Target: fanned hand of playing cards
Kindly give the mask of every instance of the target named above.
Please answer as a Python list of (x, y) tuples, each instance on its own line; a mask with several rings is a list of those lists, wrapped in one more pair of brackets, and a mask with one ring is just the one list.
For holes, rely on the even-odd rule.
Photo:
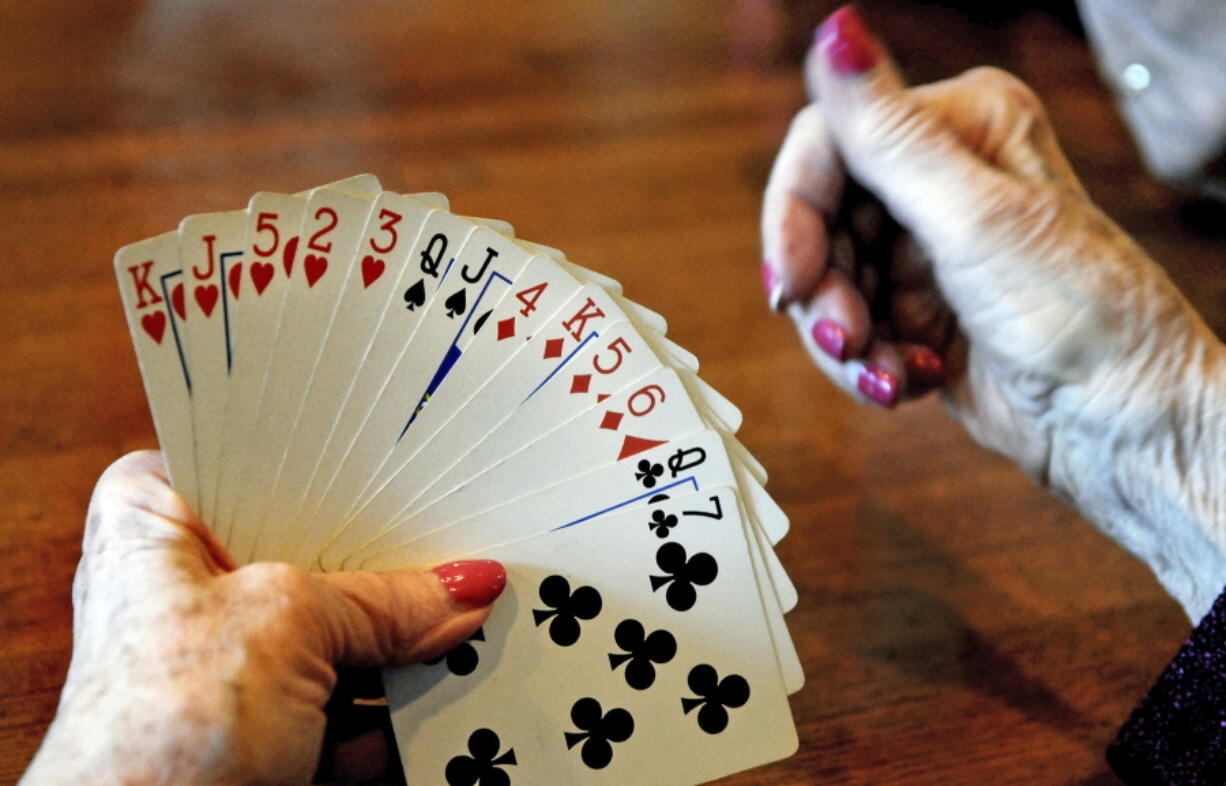
[(436, 661), (384, 672), (388, 699), (408, 783), (416, 784), (698, 783), (784, 757), (797, 745), (787, 698), (804, 680), (783, 617), (797, 597), (772, 547), (787, 532), (787, 518), (764, 490), (765, 471), (735, 438), (741, 412), (697, 376), (697, 359), (667, 339), (662, 317), (625, 299), (617, 282), (568, 262), (557, 250), (515, 239), (509, 224), (453, 215), (443, 195), (386, 193), (374, 176), (362, 175), (298, 194), (258, 193), (244, 210), (187, 217), (175, 231), (124, 247), (114, 259), (125, 310), (171, 482), (240, 563), (277, 559), (315, 570), (402, 568), (473, 557), (500, 560), (508, 571), (508, 588), (472, 639)]

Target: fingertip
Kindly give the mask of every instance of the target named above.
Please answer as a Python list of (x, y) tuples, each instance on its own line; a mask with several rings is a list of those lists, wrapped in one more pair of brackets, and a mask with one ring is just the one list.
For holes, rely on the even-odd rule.
[(144, 477), (152, 477), (166, 483), (168, 482), (166, 469), (161, 451), (156, 450), (140, 450), (126, 454), (112, 462), (102, 474), (100, 478), (100, 484), (113, 482), (121, 478)]
[(816, 348), (833, 360), (844, 362), (859, 355), (869, 343), (871, 330), (868, 307), (859, 291), (841, 270), (829, 269), (821, 279), (808, 301), (799, 310), (799, 318), (808, 337)]
[(856, 389), (864, 399), (871, 403), (886, 409), (894, 409), (901, 400), (908, 383), (907, 372), (901, 351), (893, 342), (882, 340), (875, 340), (864, 354), (863, 362), (856, 371)]
[(848, 4), (833, 13), (816, 29), (813, 46), (805, 64), (806, 79), (811, 91), (823, 100), (845, 105), (902, 89), (904, 84), (885, 47), (871, 31), (857, 10)]
[(859, 370), (856, 382), (858, 391), (868, 400), (877, 405), (887, 409), (893, 409), (897, 404), (901, 387), (898, 377), (882, 367), (871, 363), (865, 363)]
[(945, 380), (945, 372), (943, 360), (937, 353), (926, 347), (918, 346), (907, 349), (904, 359), (908, 382), (908, 393), (921, 394), (941, 386)]
[(814, 45), (827, 60), (831, 68), (840, 76), (853, 76), (862, 74), (870, 70), (881, 60), (882, 50), (853, 5), (845, 5), (834, 12), (821, 23), (815, 32)]
[(464, 610), (488, 607), (501, 595), (506, 585), (506, 571), (501, 563), (491, 560), (467, 560), (449, 563), (435, 567), (430, 571), (447, 592), (452, 603), (456, 606)]
[(767, 242), (768, 250), (763, 262), (763, 282), (771, 309), (779, 313), (793, 303), (803, 301), (811, 295), (826, 266), (827, 242), (827, 230), (823, 216), (817, 208), (796, 194), (788, 194), (777, 224)]
[(809, 330), (810, 336), (816, 345), (832, 358), (840, 362), (847, 361), (847, 332), (845, 328), (832, 319), (820, 318), (813, 322)]

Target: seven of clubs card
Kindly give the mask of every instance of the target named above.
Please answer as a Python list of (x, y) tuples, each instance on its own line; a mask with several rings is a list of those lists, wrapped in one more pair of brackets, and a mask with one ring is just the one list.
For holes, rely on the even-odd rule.
[(784, 620), (797, 596), (772, 548), (787, 531), (787, 519), (764, 490), (766, 472), (734, 436), (742, 413), (697, 376), (697, 359), (665, 337), (665, 319), (623, 297), (618, 282), (574, 264), (554, 249), (519, 239), (506, 222), (455, 215), (442, 194), (384, 192), (376, 177), (361, 175), (296, 194), (257, 193), (244, 210), (190, 216), (175, 230), (119, 249), (115, 269), (145, 389), (172, 483), (240, 563), (273, 558), (313, 570), (392, 569), (472, 557), (500, 560), (508, 570), (508, 586), (485, 625), (466, 642), (433, 662), (385, 671), (388, 700), (407, 779), (412, 784), (699, 783), (785, 757), (798, 745), (787, 699), (804, 681)]

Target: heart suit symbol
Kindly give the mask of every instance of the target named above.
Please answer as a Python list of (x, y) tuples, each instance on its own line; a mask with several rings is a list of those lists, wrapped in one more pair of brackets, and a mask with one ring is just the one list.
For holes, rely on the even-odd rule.
[(180, 320), (186, 320), (186, 313), (184, 292), (184, 288), (182, 284), (177, 284), (172, 291), (171, 298), (173, 307)]
[(262, 294), (272, 279), (275, 269), (271, 263), (267, 263), (253, 262), (250, 266), (250, 275), (257, 294)]
[(145, 331), (156, 343), (160, 344), (163, 336), (166, 324), (166, 318), (165, 313), (161, 311), (144, 314), (141, 318), (141, 324)]
[(326, 258), (322, 256), (309, 254), (304, 257), (303, 268), (306, 276), (308, 287), (312, 287), (325, 273), (328, 266), (328, 262)]
[(214, 285), (208, 285), (204, 286), (198, 286), (194, 291), (194, 297), (206, 318), (210, 316), (217, 302), (219, 295), (218, 288)]
[(385, 268), (384, 260), (376, 258), (371, 255), (367, 255), (363, 257), (361, 265), (364, 288), (368, 286), (382, 276)]

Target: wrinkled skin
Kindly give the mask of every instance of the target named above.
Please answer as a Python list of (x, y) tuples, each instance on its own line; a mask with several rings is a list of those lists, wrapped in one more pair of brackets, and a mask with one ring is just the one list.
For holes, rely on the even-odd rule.
[[(338, 679), (334, 664), (353, 666), (397, 665), (429, 658), (461, 642), (486, 619), (489, 608), (469, 609), (455, 604), (434, 575), (424, 572), (312, 574), (285, 564), (261, 563), (238, 568), (168, 483), (160, 453), (143, 451), (118, 460), (100, 479), (89, 508), (81, 560), (74, 584), (74, 649), (57, 716), (23, 783), (134, 783), (147, 784), (308, 783), (319, 761), (326, 720), (324, 708)], [(355, 777), (372, 776), (370, 756), (385, 758), (385, 752), (366, 744)]]
[[(1090, 201), (1061, 152), (1038, 98), (1021, 82), (1002, 71), (983, 67), (936, 84), (907, 88), (887, 56), (863, 74), (839, 74), (819, 43), (806, 61), (806, 74), (813, 102), (798, 114), (778, 155), (764, 198), (762, 233), (772, 306), (788, 311), (816, 364), (843, 390), (866, 403), (856, 384), (866, 366), (883, 370), (897, 380), (900, 401), (939, 389), (950, 413), (978, 442), (1008, 457), (1148, 563), (1193, 619), (1199, 619), (1226, 583), (1226, 366), (1222, 345), (1155, 263)], [(846, 331), (845, 358), (831, 357), (809, 334), (817, 320), (831, 320)]]

